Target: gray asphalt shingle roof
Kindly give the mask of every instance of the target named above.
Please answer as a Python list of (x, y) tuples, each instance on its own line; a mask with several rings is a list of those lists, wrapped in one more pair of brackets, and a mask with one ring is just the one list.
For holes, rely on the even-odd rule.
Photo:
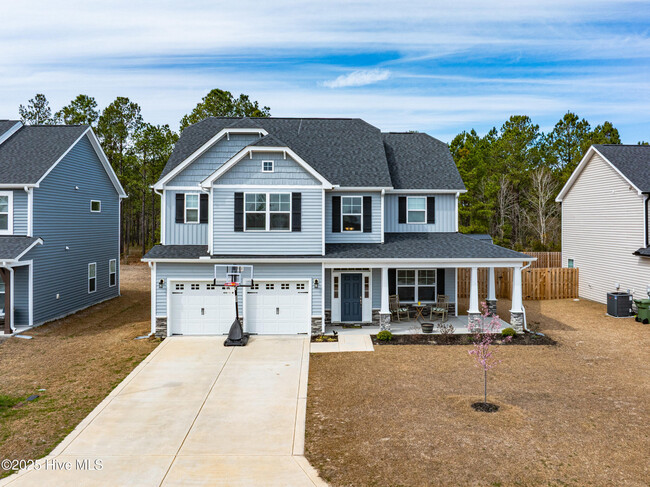
[(639, 248), (636, 252), (635, 250), (634, 255), (637, 255), (645, 257), (650, 257), (650, 247), (641, 247), (643, 248)]
[[(458, 233), (386, 233), (384, 244), (370, 243), (357, 243), (327, 244), (325, 259), (460, 259), (512, 259), (531, 260), (530, 256)], [(197, 259), (203, 256), (209, 256), (207, 246), (193, 245), (156, 245), (145, 255), (144, 259)], [(230, 258), (235, 259), (250, 258), (322, 258), (318, 255), (213, 255), (214, 259)]]
[(48, 170), (89, 127), (85, 125), (38, 125), (36, 126), (23, 126), (0, 145), (0, 181), (4, 184), (35, 184)]
[(379, 129), (360, 119), (298, 118), (243, 118), (211, 117), (188, 127), (184, 130), (161, 175), (162, 178), (223, 129), (228, 128), (259, 128), (267, 130), (269, 139), (265, 142), (266, 136), (253, 145), (287, 145), (320, 174), (334, 185), (353, 187), (388, 187), (418, 189), (465, 189), (446, 144), (425, 134), (412, 133), (396, 134), (382, 134)]
[(634, 145), (595, 144), (594, 147), (599, 152), (609, 161), (628, 179), (643, 192), (650, 192), (650, 146)]
[(14, 236), (0, 236), (0, 260), (6, 259), (7, 260), (11, 260), (15, 259), (37, 241), (38, 237)]
[(464, 190), (465, 186), (461, 178), (447, 144), (424, 133), (384, 133), (382, 135), (394, 189), (452, 189)]
[(0, 120), (0, 138), (2, 138), (2, 135), (10, 129), (20, 121), (12, 120)]

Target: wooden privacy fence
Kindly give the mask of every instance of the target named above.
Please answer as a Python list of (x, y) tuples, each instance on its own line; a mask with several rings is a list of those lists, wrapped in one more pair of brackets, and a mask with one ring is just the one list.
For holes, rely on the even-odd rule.
[(524, 253), (538, 259), (532, 263), (530, 268), (562, 268), (562, 256), (561, 252), (531, 252), (525, 251)]
[[(532, 300), (578, 298), (579, 268), (526, 268), (522, 273), (522, 287), (523, 299)], [(511, 299), (512, 285), (512, 268), (495, 268), (496, 288), (496, 298)], [(458, 268), (458, 298), (469, 298), (471, 272), (470, 268)], [(483, 300), (487, 295), (488, 268), (478, 268), (479, 299)]]

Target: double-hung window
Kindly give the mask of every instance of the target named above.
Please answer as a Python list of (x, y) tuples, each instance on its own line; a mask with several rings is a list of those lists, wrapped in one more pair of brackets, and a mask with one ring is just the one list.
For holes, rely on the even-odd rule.
[(407, 223), (411, 224), (416, 223), (426, 223), (427, 219), (426, 211), (427, 203), (426, 197), (407, 197)]
[(247, 193), (245, 196), (245, 231), (289, 231), (291, 228), (291, 193)]
[(418, 302), (435, 302), (437, 294), (436, 291), (436, 283), (437, 271), (434, 269), (416, 270), (410, 269), (399, 269), (396, 276), (397, 280), (397, 292), (401, 303)]
[(356, 231), (362, 231), (362, 196), (345, 196), (341, 198), (341, 213), (342, 223), (341, 227), (343, 231), (351, 232)]
[(88, 264), (88, 293), (94, 293), (96, 290), (96, 263), (92, 263)]
[(109, 286), (112, 287), (116, 285), (116, 259), (113, 259), (109, 260)]
[(185, 193), (185, 223), (199, 223), (199, 194), (195, 193)]
[(0, 192), (0, 235), (3, 234), (5, 235), (13, 233), (13, 220), (12, 216), (13, 210), (13, 192)]

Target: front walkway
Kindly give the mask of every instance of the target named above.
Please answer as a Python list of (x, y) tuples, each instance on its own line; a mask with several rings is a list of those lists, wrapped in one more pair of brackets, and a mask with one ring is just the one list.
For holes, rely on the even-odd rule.
[[(247, 347), (225, 348), (221, 337), (169, 337), (155, 350), (45, 459), (39, 462), (40, 468), (24, 471), (0, 481), (0, 486), (16, 487), (37, 485), (58, 486), (169, 486), (184, 485), (207, 486), (277, 486), (281, 485), (306, 486), (325, 485), (303, 456), (309, 350), (309, 338), (292, 336), (274, 337), (252, 337)], [(90, 460), (87, 468), (76, 462)]]
[[(326, 329), (325, 333), (332, 335), (334, 330), (340, 335), (364, 335), (375, 334), (380, 331), (379, 325), (366, 325), (356, 328), (348, 328), (338, 325), (326, 325)], [(391, 334), (422, 334), (420, 321), (412, 320), (392, 321), (390, 325)], [(467, 324), (468, 326), (468, 316), (449, 316), (447, 323), (453, 324), (454, 329), (454, 333), (459, 334), (468, 333)], [(510, 326), (510, 324), (500, 318), (501, 324), (501, 330)], [(440, 323), (440, 318), (430, 321), (436, 324)], [(434, 334), (438, 332), (436, 326), (434, 326)], [(429, 323), (428, 316), (424, 321)]]

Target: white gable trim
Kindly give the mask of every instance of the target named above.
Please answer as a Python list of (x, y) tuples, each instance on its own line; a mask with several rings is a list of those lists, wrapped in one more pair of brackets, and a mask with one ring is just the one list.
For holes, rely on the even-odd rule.
[(595, 154), (599, 155), (602, 159), (608, 163), (612, 169), (618, 173), (630, 186), (636, 190), (640, 196), (643, 192), (633, 183), (610, 161), (593, 146), (591, 146), (566, 183), (554, 201), (561, 203), (588, 163)]
[(224, 137), (229, 138), (230, 134), (260, 134), (260, 136), (264, 136), (269, 135), (267, 131), (261, 128), (226, 128), (223, 129), (210, 139), (198, 149), (157, 182), (153, 187), (158, 190), (162, 189), (163, 185), (167, 182), (171, 180), (180, 173), (193, 162), (202, 155), (216, 143)]
[(0, 135), (0, 144), (1, 144), (5, 141), (21, 128), (23, 126), (22, 122), (16, 122), (12, 127), (5, 132), (1, 134)]
[(247, 156), (252, 157), (252, 152), (275, 152), (282, 153), (286, 159), (287, 154), (302, 167), (308, 173), (320, 182), (325, 189), (332, 189), (333, 185), (328, 181), (292, 150), (288, 147), (247, 146), (221, 166), (207, 178), (201, 182), (201, 186), (208, 188), (212, 186), (213, 182), (219, 178)]
[(91, 144), (102, 164), (117, 192), (120, 198), (126, 198), (127, 196), (103, 150), (96, 136), (89, 126), (81, 135), (78, 139), (76, 139), (60, 157), (50, 167), (34, 186), (39, 187), (41, 183), (57, 165), (61, 162), (83, 137), (88, 136)]

